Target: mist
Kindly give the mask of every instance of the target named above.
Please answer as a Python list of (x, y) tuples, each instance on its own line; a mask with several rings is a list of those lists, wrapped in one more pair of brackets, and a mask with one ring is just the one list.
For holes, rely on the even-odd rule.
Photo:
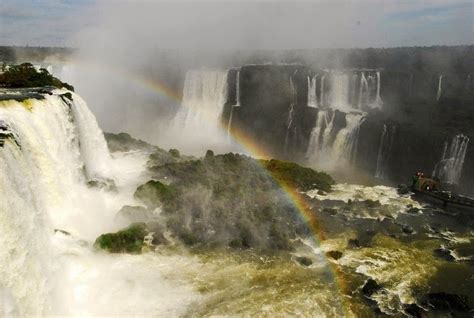
[[(409, 17), (410, 12), (423, 12), (430, 5), (420, 1), (398, 4), (386, 1), (379, 2), (365, 1), (361, 3), (324, 1), (304, 2), (276, 2), (266, 1), (252, 2), (230, 1), (221, 2), (205, 1), (144, 1), (139, 4), (125, 1), (113, 2), (100, 1), (81, 10), (79, 14), (87, 23), (66, 41), (78, 48), (69, 68), (61, 76), (72, 83), (89, 102), (104, 130), (113, 132), (126, 131), (142, 139), (167, 147), (180, 146), (187, 148), (182, 142), (175, 140), (168, 124), (179, 111), (186, 72), (191, 69), (207, 68), (216, 69), (226, 69), (250, 63), (292, 63), (309, 62), (313, 65), (336, 68), (344, 67), (341, 56), (330, 52), (312, 52), (316, 49), (380, 47), (410, 45), (457, 44), (469, 41), (465, 37), (469, 27), (465, 22), (462, 3), (432, 1), (431, 4), (445, 10), (449, 19), (459, 19), (446, 30), (438, 30), (432, 33), (417, 27)], [(171, 97), (158, 87), (164, 85), (172, 92)], [(295, 59), (293, 52), (308, 51)], [(428, 12), (432, 20), (437, 18), (436, 12)], [(441, 36), (448, 31), (450, 36)]]

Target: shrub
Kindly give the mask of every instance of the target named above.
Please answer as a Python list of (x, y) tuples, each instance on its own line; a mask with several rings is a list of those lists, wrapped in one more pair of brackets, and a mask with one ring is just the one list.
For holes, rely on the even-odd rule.
[(148, 232), (144, 223), (135, 223), (128, 227), (115, 233), (108, 233), (100, 235), (96, 240), (94, 244), (95, 247), (106, 250), (112, 253), (140, 253), (142, 249), (144, 243), (144, 239)]
[(4, 73), (0, 74), (0, 87), (15, 88), (25, 88), (34, 87), (53, 86), (59, 88), (65, 88), (69, 90), (74, 91), (74, 87), (66, 83), (62, 82), (58, 79), (54, 77), (45, 69), (41, 69), (38, 71), (34, 68), (32, 64), (28, 63), (25, 63), (17, 65), (11, 65)]

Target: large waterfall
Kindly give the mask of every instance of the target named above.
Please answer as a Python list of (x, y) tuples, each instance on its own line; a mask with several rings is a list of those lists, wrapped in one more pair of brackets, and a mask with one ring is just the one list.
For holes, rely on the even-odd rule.
[(51, 247), (52, 232), (56, 227), (77, 234), (81, 229), (81, 220), (74, 224), (71, 220), (77, 216), (71, 206), (79, 203), (72, 193), (76, 193), (80, 184), (85, 185), (86, 178), (108, 178), (107, 168), (110, 164), (110, 156), (103, 136), (93, 116), (79, 95), (72, 94), (74, 102), (60, 96), (57, 90), (53, 96), (46, 95), (44, 100), (29, 99), (22, 102), (10, 101), (0, 102), (0, 118), (3, 127), (8, 129), (11, 133), (0, 149), (0, 222), (2, 249), (0, 253), (0, 291), (1, 303), (0, 314), (17, 316), (42, 315), (50, 312), (54, 303), (51, 297), (55, 284), (59, 283), (56, 279), (53, 266), (54, 254)]
[[(308, 106), (315, 107), (328, 107), (346, 112), (357, 110), (367, 109), (382, 108), (383, 102), (380, 94), (381, 90), (381, 75), (379, 71), (340, 71), (332, 70), (326, 72), (321, 76), (320, 91), (320, 101), (318, 105), (315, 91), (316, 93), (316, 76), (311, 79), (308, 76)], [(329, 85), (324, 85), (327, 77), (329, 80)]]
[(349, 90), (350, 78), (349, 74), (345, 73), (337, 72), (332, 72), (330, 79), (331, 79), (330, 84), (331, 89), (330, 94), (329, 101), (331, 108), (338, 109), (342, 111), (350, 111), (351, 107), (349, 97)]
[(349, 165), (355, 162), (357, 154), (360, 127), (365, 118), (363, 114), (354, 113), (346, 114), (346, 127), (335, 127), (335, 122), (336, 112), (332, 110), (319, 110), (315, 126), (312, 131), (306, 155), (310, 164), (319, 168), (331, 170), (338, 167)]
[(228, 80), (227, 82), (228, 71), (218, 70), (191, 70), (186, 73), (183, 91), (182, 107), (177, 114), (173, 122), (170, 131), (172, 135), (169, 139), (176, 143), (173, 147), (179, 148), (191, 153), (200, 154), (206, 149), (219, 149), (226, 146), (228, 142), (225, 129), (221, 127), (221, 118), (224, 105), (227, 100)]
[(317, 82), (318, 74), (317, 74), (312, 77), (312, 78), (308, 76), (307, 80), (308, 84), (308, 106), (311, 107), (318, 107), (317, 97), (316, 92), (317, 87), (316, 86)]
[[(139, 315), (152, 312), (162, 316), (179, 315), (174, 310), (182, 310), (182, 305), (175, 304), (179, 299), (176, 295), (192, 296), (185, 289), (163, 281), (160, 277), (160, 269), (167, 264), (161, 260), (159, 268), (153, 258), (112, 256), (95, 252), (90, 246), (97, 236), (124, 226), (116, 222), (116, 213), (124, 204), (137, 204), (133, 198), (133, 193), (140, 181), (138, 177), (145, 167), (147, 155), (133, 154), (118, 158), (111, 158), (103, 135), (94, 117), (83, 100), (71, 91), (72, 101), (65, 95), (63, 90), (55, 90), (52, 95), (44, 95), (44, 99), (27, 99), (22, 102), (11, 100), (0, 101), (0, 244), (0, 317), (50, 316)], [(117, 192), (88, 186), (87, 181), (111, 182), (111, 175), (116, 180)], [(145, 301), (147, 295), (153, 295), (154, 302)], [(159, 291), (165, 287), (166, 293)]]
[(466, 136), (461, 134), (456, 136), (452, 139), (451, 143), (445, 142), (441, 159), (436, 165), (433, 172), (433, 177), (438, 177), (441, 181), (452, 184), (458, 184), (460, 180), (468, 145), (470, 139)]

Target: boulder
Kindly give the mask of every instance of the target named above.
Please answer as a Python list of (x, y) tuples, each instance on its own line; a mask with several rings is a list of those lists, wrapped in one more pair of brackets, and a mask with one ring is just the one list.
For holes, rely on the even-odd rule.
[(325, 253), (326, 256), (335, 260), (337, 260), (341, 258), (343, 254), (342, 252), (338, 251), (329, 251)]
[(367, 297), (370, 297), (375, 293), (382, 289), (382, 288), (376, 281), (372, 279), (368, 279), (365, 283), (362, 289), (362, 293)]
[(295, 258), (296, 262), (303, 266), (309, 266), (313, 264), (313, 262), (309, 257), (303, 256), (298, 256), (296, 257)]

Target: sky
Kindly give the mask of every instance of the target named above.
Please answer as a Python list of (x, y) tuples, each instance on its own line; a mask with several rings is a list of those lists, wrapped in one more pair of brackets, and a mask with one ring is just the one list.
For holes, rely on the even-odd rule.
[(392, 47), (397, 46), (473, 44), (474, 0), (355, 0), (351, 1), (335, 0), (293, 1), (189, 1), (137, 0), (131, 1), (109, 0), (0, 0), (0, 45), (59, 46), (81, 47), (92, 41), (102, 41), (113, 42), (116, 47), (134, 42), (122, 42), (123, 34), (159, 48), (260, 49), (299, 49), (349, 47)]

